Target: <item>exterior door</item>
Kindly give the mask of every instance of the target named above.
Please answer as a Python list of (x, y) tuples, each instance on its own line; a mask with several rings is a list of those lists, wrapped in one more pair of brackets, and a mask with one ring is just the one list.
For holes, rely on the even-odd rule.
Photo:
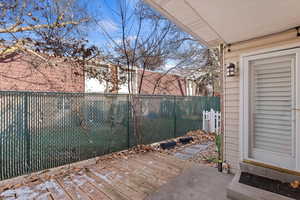
[(297, 140), (298, 116), (299, 100), (298, 96), (299, 86), (298, 80), (300, 76), (297, 76), (298, 70), (297, 62), (298, 50), (287, 50), (279, 52), (257, 55), (248, 57), (244, 60), (244, 64), (247, 68), (244, 78), (248, 81), (244, 85), (247, 95), (245, 99), (247, 113), (244, 114), (247, 125), (247, 135), (246, 139), (247, 153), (247, 157), (254, 160), (284, 168), (295, 170), (298, 168), (297, 163), (297, 157), (299, 151), (296, 147)]

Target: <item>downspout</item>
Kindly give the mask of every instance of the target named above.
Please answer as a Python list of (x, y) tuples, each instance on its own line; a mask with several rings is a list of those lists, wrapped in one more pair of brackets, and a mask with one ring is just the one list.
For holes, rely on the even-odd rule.
[(221, 72), (220, 88), (221, 92), (220, 98), (221, 114), (221, 125), (222, 143), (222, 160), (225, 161), (225, 150), (226, 152), (225, 143), (225, 80), (224, 82), (226, 73), (224, 72), (225, 68), (224, 63), (224, 44), (220, 44), (219, 49), (220, 62)]
[(178, 83), (180, 90), (182, 96), (185, 96), (184, 93), (180, 79), (176, 80), (178, 81)]

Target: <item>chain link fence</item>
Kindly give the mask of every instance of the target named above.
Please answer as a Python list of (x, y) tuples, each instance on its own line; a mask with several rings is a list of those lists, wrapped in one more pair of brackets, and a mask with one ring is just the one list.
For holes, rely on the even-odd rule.
[(212, 109), (220, 111), (220, 99), (216, 97), (197, 97), (153, 96), (109, 94), (69, 93), (16, 92), (6, 91), (0, 91), (0, 176), (1, 180), (25, 174), (59, 166), (129, 148), (139, 143), (148, 144), (184, 135), (187, 131), (202, 128), (202, 111)]

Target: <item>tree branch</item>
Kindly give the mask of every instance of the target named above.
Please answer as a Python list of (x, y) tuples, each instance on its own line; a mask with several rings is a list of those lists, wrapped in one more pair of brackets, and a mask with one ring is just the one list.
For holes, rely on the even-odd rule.
[(80, 24), (88, 21), (88, 19), (83, 19), (85, 20), (77, 21), (71, 21), (58, 23), (54, 23), (49, 25), (50, 24), (41, 24), (32, 26), (20, 27), (16, 27), (16, 24), (9, 28), (5, 29), (0, 29), (0, 33), (15, 33), (19, 32), (32, 31), (38, 29), (49, 28), (51, 29), (64, 27), (68, 25), (78, 25)]

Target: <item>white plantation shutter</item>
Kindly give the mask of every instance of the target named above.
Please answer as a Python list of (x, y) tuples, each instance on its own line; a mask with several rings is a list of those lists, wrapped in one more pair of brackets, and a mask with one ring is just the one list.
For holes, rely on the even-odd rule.
[(294, 118), (293, 114), (294, 102), (294, 72), (295, 60), (294, 56), (282, 56), (280, 57), (270, 58), (250, 61), (249, 65), (250, 69), (250, 114), (250, 144), (253, 150), (257, 149), (269, 152), (284, 154), (288, 156), (293, 156), (294, 138), (293, 140), (294, 132)]

